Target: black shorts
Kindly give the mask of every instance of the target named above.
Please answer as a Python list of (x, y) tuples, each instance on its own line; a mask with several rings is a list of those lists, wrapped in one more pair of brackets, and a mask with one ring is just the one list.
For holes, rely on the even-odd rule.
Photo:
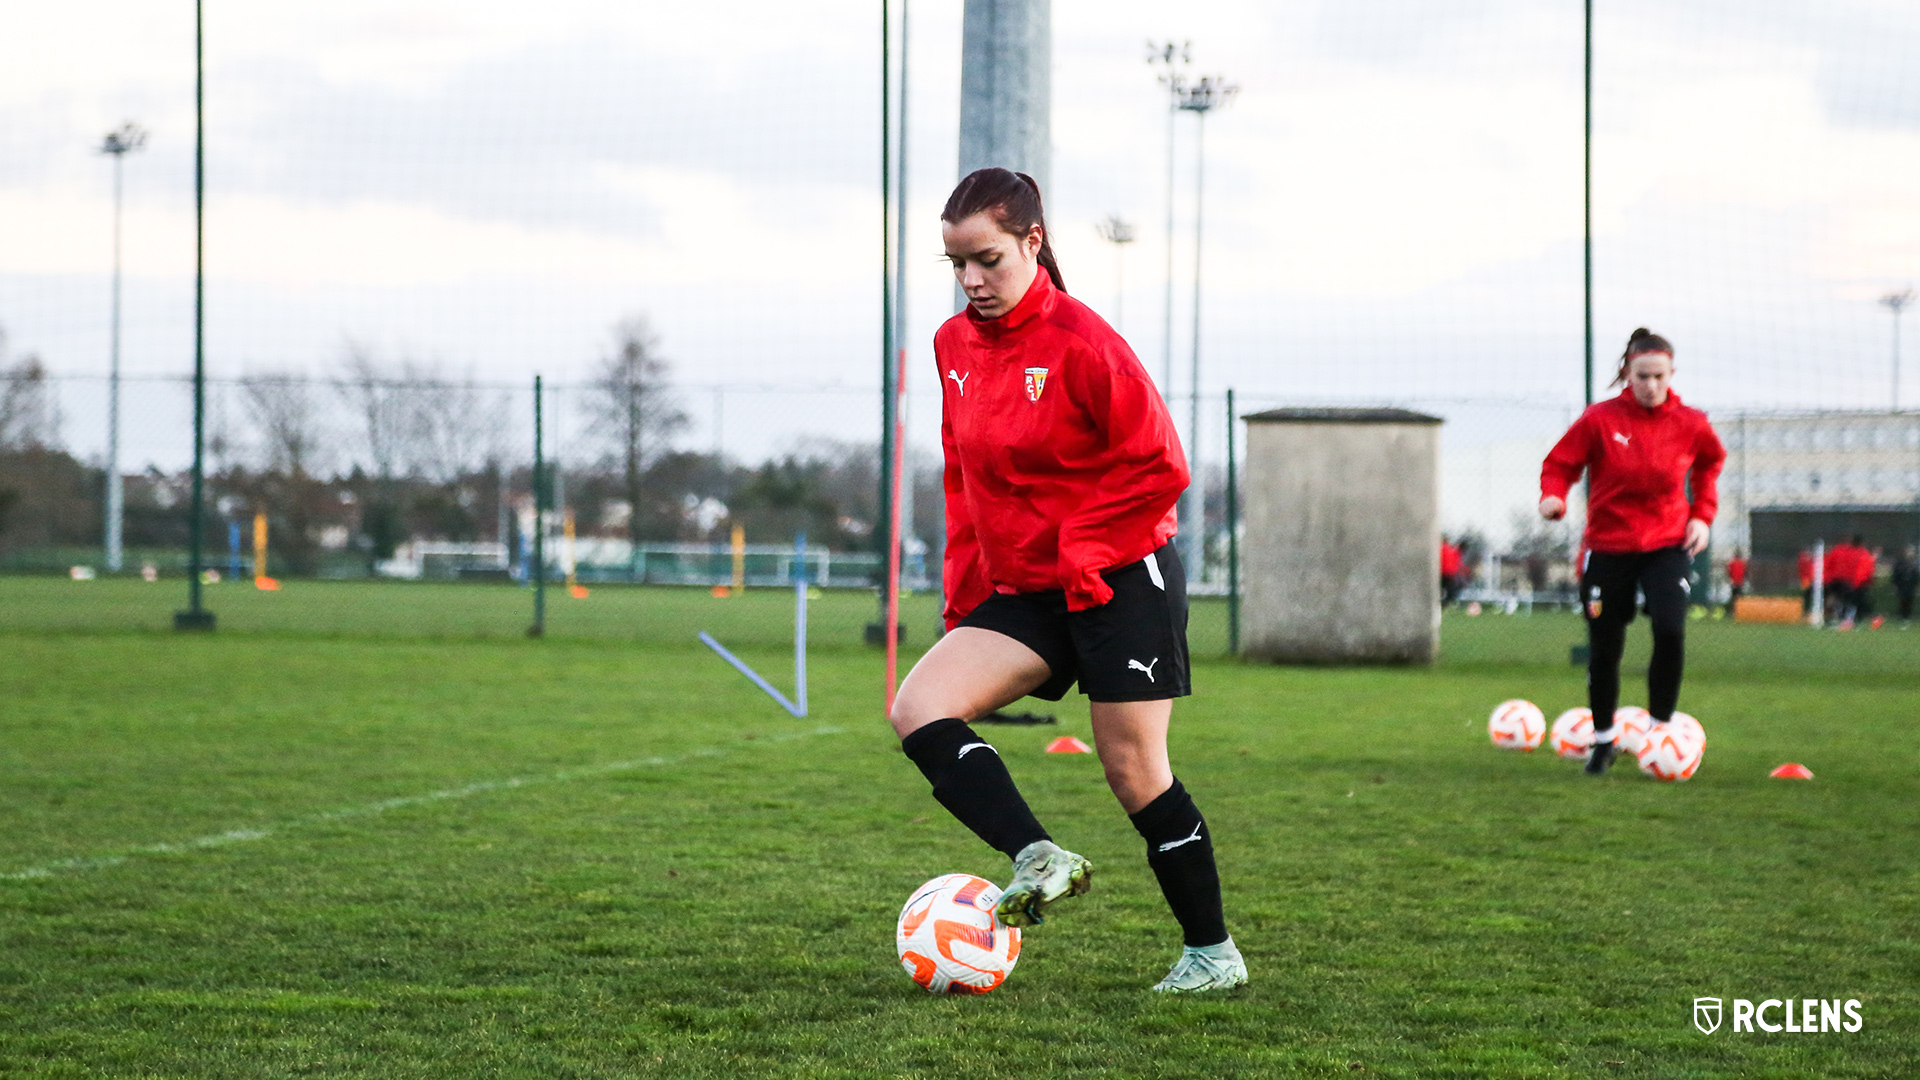
[(1030, 694), (1057, 702), (1077, 680), (1082, 693), (1093, 701), (1112, 702), (1171, 699), (1191, 694), (1186, 634), (1188, 607), (1183, 566), (1172, 544), (1167, 544), (1142, 560), (1101, 572), (1115, 595), (1102, 607), (1069, 613), (1063, 591), (991, 595), (957, 624), (994, 631), (1025, 644), (1046, 662), (1051, 676)]
[(1582, 570), (1581, 583), (1583, 610), (1588, 622), (1609, 622), (1624, 626), (1632, 622), (1636, 614), (1636, 591), (1644, 595), (1647, 612), (1656, 632), (1684, 632), (1690, 596), (1689, 570), (1692, 562), (1682, 546), (1674, 546), (1647, 552), (1623, 553), (1587, 552)]

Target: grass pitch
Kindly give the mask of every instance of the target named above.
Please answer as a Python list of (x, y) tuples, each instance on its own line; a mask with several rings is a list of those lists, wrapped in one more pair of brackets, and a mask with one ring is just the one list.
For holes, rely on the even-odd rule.
[[(1255, 981), (1225, 999), (1165, 1000), (1147, 992), (1180, 947), (1134, 836), (1089, 757), (1040, 753), (1061, 732), (1089, 738), (1084, 702), (1062, 702), (1060, 728), (988, 729), (1045, 823), (1100, 867), (1093, 893), (1028, 935), (1017, 971), (985, 999), (929, 999), (895, 966), (890, 935), (899, 904), (921, 880), (953, 870), (1004, 879), (1006, 868), (937, 806), (880, 721), (878, 655), (853, 646), (872, 599), (830, 594), (815, 606), (810, 718), (794, 721), (691, 638), (704, 627), (785, 686), (791, 600), (779, 592), (720, 602), (691, 591), (597, 589), (587, 602), (553, 594), (550, 639), (525, 640), (526, 594), (509, 588), (291, 584), (280, 594), (210, 589), (224, 629), (207, 638), (165, 632), (177, 587), (10, 579), (0, 593), (0, 1075), (193, 1077), (1913, 1076), (1920, 1019), (1919, 633), (1821, 634), (1798, 628), (1694, 623), (1683, 706), (1708, 726), (1709, 755), (1692, 783), (1661, 786), (1625, 765), (1598, 782), (1553, 757), (1491, 750), (1483, 722), (1495, 701), (1525, 695), (1553, 714), (1581, 698), (1572, 616), (1448, 618), (1445, 661), (1433, 670), (1286, 669), (1201, 660), (1195, 698), (1176, 706), (1174, 763), (1214, 825), (1232, 927)], [(1859, 998), (1866, 1024), (1860, 1033), (1701, 1035), (1691, 1024), (1697, 998)], [(1196, 608), (1195, 652), (1220, 652), (1220, 607)], [(1790, 759), (1812, 767), (1814, 783), (1770, 781), (1767, 770)], [(909, 605), (922, 643), (933, 605)]]

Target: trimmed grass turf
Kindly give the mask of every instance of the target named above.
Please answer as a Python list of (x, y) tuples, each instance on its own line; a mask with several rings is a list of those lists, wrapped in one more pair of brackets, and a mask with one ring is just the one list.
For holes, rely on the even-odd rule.
[[(776, 593), (721, 602), (690, 591), (600, 589), (586, 603), (553, 596), (553, 639), (520, 640), (526, 596), (509, 588), (290, 584), (283, 594), (209, 590), (226, 629), (209, 639), (160, 632), (180, 590), (125, 582), (0, 581), (0, 874), (47, 867), (47, 876), (0, 880), (0, 1075), (71, 1076), (1912, 1076), (1920, 1008), (1920, 811), (1911, 723), (1920, 712), (1920, 637), (1695, 623), (1684, 705), (1710, 728), (1708, 761), (1691, 784), (1655, 785), (1627, 767), (1596, 783), (1550, 757), (1492, 751), (1483, 718), (1501, 697), (1530, 696), (1552, 715), (1580, 698), (1580, 674), (1564, 662), (1579, 625), (1572, 617), (1448, 619), (1446, 660), (1434, 670), (1282, 669), (1205, 661), (1176, 715), (1174, 760), (1215, 826), (1232, 924), (1256, 982), (1230, 999), (1170, 1001), (1145, 993), (1179, 947), (1133, 835), (1088, 758), (1039, 753), (1058, 732), (1088, 736), (1083, 702), (1062, 703), (1062, 727), (991, 731), (1048, 827), (1099, 865), (1095, 891), (1030, 936), (1007, 985), (984, 999), (929, 1000), (893, 965), (891, 923), (911, 887), (941, 871), (1004, 877), (1004, 867), (937, 807), (878, 720), (878, 656), (850, 647), (872, 599), (831, 594), (817, 605), (811, 718), (796, 722), (688, 637), (707, 627), (784, 685), (787, 599)], [(1694, 996), (1860, 998), (1867, 1026), (1855, 1034), (1700, 1035), (1690, 1024)], [(1200, 605), (1195, 650), (1217, 652), (1218, 606)], [(1791, 759), (1814, 768), (1814, 783), (1770, 781), (1765, 770)]]

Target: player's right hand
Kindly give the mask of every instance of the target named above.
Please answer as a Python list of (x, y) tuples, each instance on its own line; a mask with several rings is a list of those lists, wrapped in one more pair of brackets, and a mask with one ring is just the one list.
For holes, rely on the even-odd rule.
[(1559, 497), (1547, 496), (1539, 504), (1539, 512), (1544, 519), (1552, 521), (1560, 520), (1566, 513), (1566, 502)]

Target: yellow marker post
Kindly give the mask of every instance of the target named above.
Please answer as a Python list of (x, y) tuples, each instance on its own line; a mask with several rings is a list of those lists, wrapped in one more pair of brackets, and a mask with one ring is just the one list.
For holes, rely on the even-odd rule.
[(255, 573), (254, 582), (257, 588), (263, 591), (274, 591), (279, 589), (279, 582), (268, 575), (268, 518), (264, 511), (255, 513), (253, 532), (253, 562)]
[(569, 593), (573, 598), (583, 599), (588, 597), (590, 591), (578, 583), (576, 568), (576, 524), (573, 510), (569, 508), (563, 512), (563, 558), (566, 569), (566, 577)]
[(745, 539), (744, 526), (736, 523), (732, 529), (732, 595), (742, 595), (745, 587)]

